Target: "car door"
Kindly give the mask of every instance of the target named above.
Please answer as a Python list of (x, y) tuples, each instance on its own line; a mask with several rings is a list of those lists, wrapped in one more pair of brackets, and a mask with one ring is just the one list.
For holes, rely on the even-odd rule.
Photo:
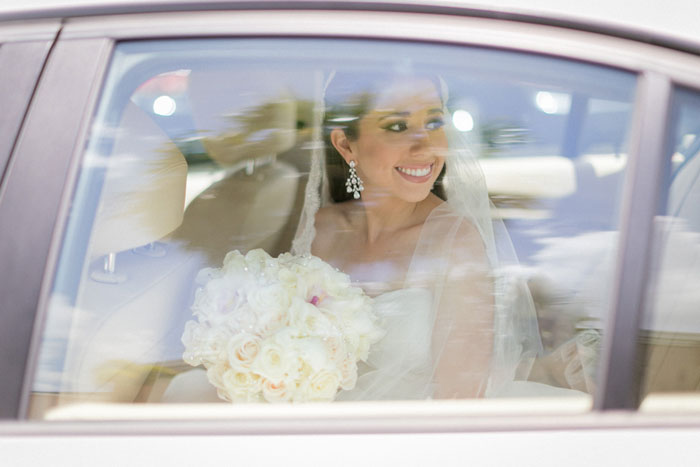
[[(250, 440), (251, 433), (286, 434), (351, 433), (353, 440), (379, 432), (406, 437), (425, 447), (428, 440), (409, 433), (439, 434), (439, 442), (455, 454), (457, 438), (447, 432), (471, 433), (474, 450), (485, 437), (480, 431), (558, 430), (597, 426), (599, 441), (627, 418), (590, 410), (635, 409), (639, 402), (636, 338), (649, 284), (653, 219), (664, 196), (666, 138), (674, 85), (697, 86), (700, 74), (697, 56), (594, 33), (487, 18), (400, 14), (395, 12), (272, 11), (168, 13), (68, 19), (48, 56), (11, 153), (0, 200), (0, 258), (12, 273), (2, 282), (3, 344), (13, 361), (3, 363), (3, 417), (91, 421), (72, 426), (76, 435), (115, 430), (115, 419), (130, 419), (123, 432), (184, 434), (221, 433), (238, 436), (263, 449), (269, 441)], [(570, 391), (571, 398), (505, 399), (434, 404), (424, 401), (393, 405), (245, 408), (204, 404), (194, 409), (159, 403), (176, 374), (190, 368), (170, 364), (170, 354), (147, 354), (162, 342), (178, 343), (183, 322), (158, 334), (137, 334), (166, 321), (156, 314), (109, 307), (118, 302), (134, 303), (132, 295), (109, 293), (132, 280), (154, 292), (164, 311), (187, 301), (197, 268), (214, 264), (199, 261), (225, 252), (212, 234), (198, 230), (223, 212), (214, 204), (254, 191), (236, 215), (282, 209), (280, 200), (294, 200), (300, 186), (281, 182), (299, 179), (305, 168), (293, 156), (309, 151), (313, 101), (328, 70), (349, 58), (364, 66), (404, 53), (407, 58), (389, 65), (395, 67), (434, 63), (460, 92), (452, 110), (464, 129), (483, 152), (482, 164), (499, 217), (505, 220), (521, 262), (537, 272), (528, 278), (548, 356), (563, 345), (586, 347), (585, 338), (597, 339), (594, 354), (575, 385), (541, 365), (538, 383)], [(184, 195), (187, 209), (174, 216), (177, 226), (146, 240), (132, 240), (129, 220), (101, 231), (96, 214), (109, 193), (109, 173), (95, 156), (122, 154), (112, 148), (154, 138), (156, 134), (187, 161), (187, 187), (202, 187)], [(226, 135), (179, 134), (182, 128), (212, 131), (212, 123), (196, 124), (213, 115), (229, 115), (252, 106), (264, 115), (265, 132), (254, 126), (217, 160), (217, 145)], [(290, 224), (273, 224), (278, 216), (250, 218), (236, 237), (273, 249), (282, 244)], [(134, 351), (136, 365), (107, 366), (112, 389), (94, 391), (94, 369), (123, 358), (121, 343)], [(73, 359), (75, 372), (64, 371), (68, 385), (50, 387), (52, 344), (61, 342), (61, 362)], [(171, 248), (185, 240), (196, 254), (159, 255), (140, 248)], [(227, 95), (253, 99), (244, 106), (224, 108)], [(290, 122), (270, 124), (269, 115), (286, 117), (292, 100), (296, 109)], [(37, 430), (70, 430), (59, 422), (37, 421)], [(271, 135), (285, 135), (294, 131), (295, 141), (274, 137), (268, 145), (253, 146)], [(559, 455), (586, 437), (579, 432), (563, 444)], [(234, 149), (246, 143), (255, 160), (240, 158)], [(629, 426), (649, 428), (662, 421), (639, 418)], [(264, 158), (272, 153), (290, 156), (274, 167)], [(697, 420), (672, 420), (669, 427), (696, 426)], [(291, 101), (276, 87), (281, 83), (297, 92)], [(138, 170), (116, 179), (117, 188), (139, 174)], [(93, 246), (103, 231), (111, 243), (103, 248)], [(66, 316), (76, 320), (65, 329), (56, 318)], [(188, 119), (175, 120), (177, 109), (189, 109)], [(70, 289), (67, 308), (56, 297)], [(159, 184), (145, 176), (138, 187)], [(233, 182), (235, 195), (217, 182)], [(219, 450), (216, 440), (195, 439)], [(335, 435), (336, 446), (351, 440)], [(169, 193), (181, 197), (177, 182)], [(174, 167), (181, 167), (179, 158), (168, 158)], [(283, 80), (270, 79), (270, 68)], [(636, 452), (649, 457), (652, 448)], [(85, 402), (105, 402), (99, 408)]]

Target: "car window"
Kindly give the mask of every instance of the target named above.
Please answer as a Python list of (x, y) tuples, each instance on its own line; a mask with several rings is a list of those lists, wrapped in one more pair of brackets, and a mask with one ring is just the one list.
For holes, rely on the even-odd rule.
[(697, 391), (700, 378), (698, 368), (699, 334), (695, 279), (698, 273), (700, 220), (697, 201), (700, 191), (698, 176), (700, 172), (700, 95), (695, 91), (679, 89), (675, 93), (671, 134), (668, 184), (665, 188), (666, 202), (664, 212), (656, 218), (656, 239), (655, 252), (658, 256), (649, 297), (650, 308), (641, 330), (640, 344), (645, 356), (643, 370), (642, 394), (662, 396), (669, 393), (692, 393)]
[(29, 414), (40, 418), (55, 407), (84, 402), (283, 402), (539, 396), (586, 398), (596, 389), (595, 375), (617, 237), (620, 193), (627, 164), (627, 143), (636, 75), (592, 64), (509, 51), (441, 45), (341, 40), (212, 39), (126, 42), (117, 44), (85, 151), (50, 295)]

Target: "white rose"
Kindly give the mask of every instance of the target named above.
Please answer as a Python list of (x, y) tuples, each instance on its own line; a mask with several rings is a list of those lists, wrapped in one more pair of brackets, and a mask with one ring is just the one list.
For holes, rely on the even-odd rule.
[(335, 397), (337, 393), (340, 381), (339, 375), (337, 371), (324, 369), (312, 374), (302, 387), (302, 391), (307, 400), (316, 401), (332, 401)]
[(222, 363), (218, 363), (207, 368), (207, 377), (211, 384), (218, 388), (224, 388), (224, 375), (228, 369), (226, 365)]
[(228, 397), (226, 398), (233, 402), (255, 402), (260, 400), (259, 394), (262, 388), (262, 380), (259, 375), (249, 371), (237, 369), (230, 369), (223, 374), (222, 381), (223, 385), (222, 388)]
[(183, 354), (183, 360), (190, 365), (195, 366), (202, 364), (203, 362), (202, 358), (201, 343), (205, 339), (207, 332), (201, 324), (195, 321), (189, 321), (185, 324), (185, 328), (181, 340), (185, 347), (185, 351)]
[(264, 270), (266, 266), (272, 259), (270, 255), (261, 248), (257, 248), (249, 251), (245, 256), (246, 267), (250, 273), (255, 275), (260, 273)]
[(297, 345), (298, 356), (303, 360), (304, 364), (308, 365), (314, 371), (318, 371), (320, 370), (334, 367), (334, 362), (329, 354), (322, 337), (306, 337), (298, 340)]
[(275, 381), (278, 381), (284, 378), (285, 374), (291, 365), (289, 356), (285, 355), (285, 349), (268, 339), (262, 342), (260, 351), (251, 368), (265, 378)]
[(289, 309), (289, 313), (288, 317), (290, 325), (298, 329), (302, 334), (320, 336), (334, 336), (338, 334), (338, 330), (324, 313), (319, 308), (296, 297), (292, 300), (292, 304)]
[(279, 327), (284, 324), (284, 315), (290, 304), (290, 297), (288, 291), (282, 285), (276, 284), (263, 287), (249, 291), (247, 296), (248, 304), (257, 317), (256, 332), (263, 334), (267, 334), (272, 332)]
[(228, 360), (232, 368), (250, 368), (260, 351), (260, 339), (257, 337), (248, 333), (239, 333), (230, 338), (227, 348)]
[(328, 359), (336, 364), (343, 361), (346, 357), (348, 352), (345, 344), (342, 338), (338, 336), (333, 336), (331, 337), (327, 337), (323, 339)]
[(277, 274), (277, 280), (279, 284), (286, 289), (290, 297), (298, 296), (297, 287), (297, 276), (293, 272), (288, 269), (281, 269)]
[(355, 358), (351, 357), (348, 357), (342, 361), (339, 368), (340, 372), (340, 387), (345, 390), (350, 390), (354, 388), (357, 382), (358, 372), (357, 364)]
[(211, 328), (206, 324), (190, 322), (186, 324), (185, 336), (183, 334), (183, 342), (186, 348), (183, 358), (191, 364), (197, 362), (206, 366), (210, 366), (221, 360), (225, 360), (225, 343), (228, 338), (228, 334), (226, 330), (221, 328)]
[(244, 256), (238, 250), (234, 250), (227, 253), (224, 259), (223, 264), (222, 270), (226, 271), (235, 270), (241, 270), (245, 269), (246, 265), (246, 260)]

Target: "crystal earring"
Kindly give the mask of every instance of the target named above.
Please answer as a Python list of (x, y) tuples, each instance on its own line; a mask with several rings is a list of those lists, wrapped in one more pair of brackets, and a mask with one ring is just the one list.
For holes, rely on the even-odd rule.
[(350, 168), (348, 177), (346, 181), (346, 187), (347, 193), (353, 193), (354, 199), (360, 199), (360, 192), (364, 190), (362, 182), (357, 173), (355, 168), (356, 166), (356, 162), (351, 160), (349, 163)]

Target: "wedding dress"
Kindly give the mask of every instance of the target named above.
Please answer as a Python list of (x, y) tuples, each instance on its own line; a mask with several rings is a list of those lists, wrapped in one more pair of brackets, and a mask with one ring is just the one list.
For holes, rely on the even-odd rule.
[[(450, 328), (455, 320), (454, 313), (469, 313), (463, 308), (485, 306), (466, 294), (453, 295), (446, 291), (454, 279), (455, 265), (468, 270), (483, 270), (484, 266), (459, 255), (455, 256), (461, 226), (470, 221), (454, 211), (448, 203), (443, 203), (432, 211), (422, 227), (418, 243), (401, 287), (389, 291), (387, 283), (357, 283), (373, 298), (375, 311), (387, 335), (371, 348), (368, 360), (359, 366), (359, 377), (354, 389), (338, 393), (337, 400), (404, 400), (433, 398), (441, 389), (435, 375), (437, 362), (445, 348)], [(480, 318), (483, 314), (473, 314), (478, 318), (471, 322), (473, 338), (494, 343), (490, 346), (477, 346), (470, 354), (459, 357), (463, 362), (458, 368), (459, 373), (470, 373), (467, 378), (477, 381), (480, 395), (494, 396), (509, 390), (511, 382), (516, 379), (525, 379), (531, 364), (540, 349), (534, 310), (525, 289), (515, 287), (515, 282), (508, 285), (492, 274), (490, 278), (497, 283), (502, 295), (487, 305), (493, 312)], [(478, 368), (471, 368), (469, 363), (490, 360), (488, 371)], [(521, 313), (519, 324), (514, 313)], [(493, 337), (483, 339), (485, 334)]]

